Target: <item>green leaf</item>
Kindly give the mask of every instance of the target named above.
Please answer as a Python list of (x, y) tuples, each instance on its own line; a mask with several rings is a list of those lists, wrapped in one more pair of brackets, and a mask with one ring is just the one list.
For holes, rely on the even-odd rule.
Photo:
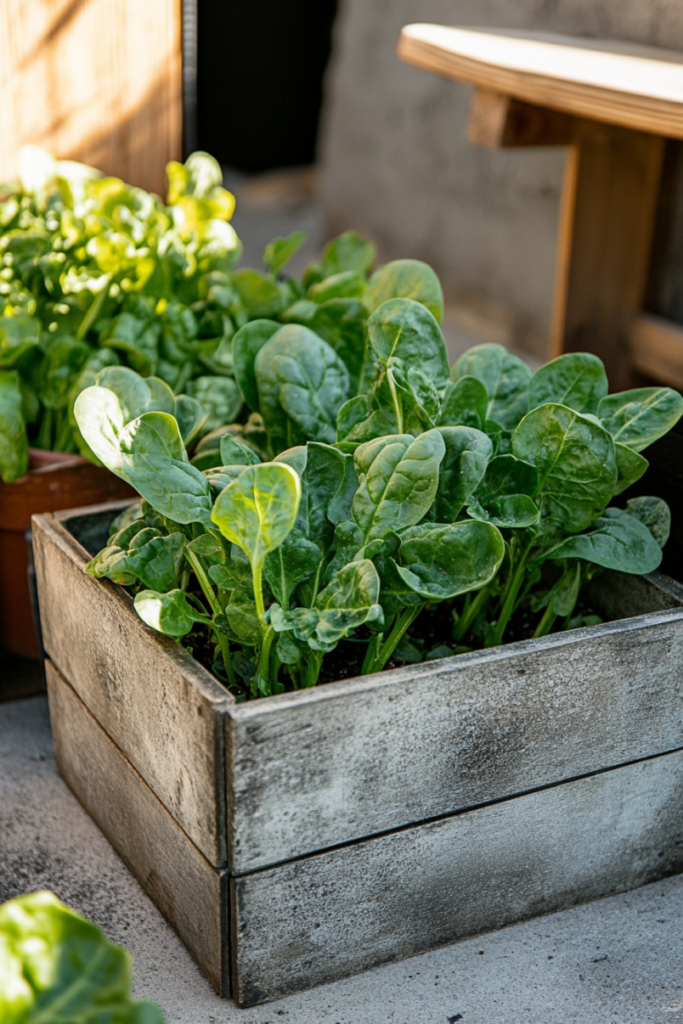
[(321, 564), (321, 551), (317, 544), (311, 542), (298, 530), (294, 529), (284, 540), (279, 547), (267, 555), (264, 564), (264, 575), (276, 600), (283, 608), (287, 609), (292, 595), (298, 584), (318, 574)]
[(368, 322), (368, 337), (373, 352), (385, 367), (391, 358), (401, 359), (406, 365), (414, 365), (430, 378), (438, 389), (442, 390), (447, 384), (449, 371), (446, 347), (437, 322), (429, 310), (419, 303), (407, 298), (397, 298), (384, 302), (374, 311)]
[(647, 574), (658, 568), (662, 555), (661, 548), (646, 525), (631, 515), (616, 509), (608, 509), (605, 515), (597, 520), (594, 528), (588, 533), (573, 536), (556, 547), (549, 553), (551, 558), (579, 558), (606, 568), (634, 574)]
[(137, 521), (111, 538), (109, 545), (92, 560), (85, 569), (94, 577), (106, 577), (124, 585), (130, 585), (129, 576), (141, 581), (145, 587), (166, 592), (176, 586), (181, 568), (186, 538), (180, 532), (161, 536), (158, 530), (147, 527), (144, 522)]
[(467, 513), (474, 520), (490, 523), (499, 528), (524, 528), (534, 525), (540, 519), (540, 511), (529, 496), (522, 494), (514, 494), (500, 497), (492, 501), (484, 507), (475, 497), (471, 499), (467, 507)]
[(433, 507), (431, 511), (434, 521), (441, 523), (450, 523), (454, 522), (472, 494), (479, 485), (487, 469), (493, 450), (492, 442), (485, 434), (478, 430), (463, 426), (437, 427), (444, 441), (445, 452), (439, 471), (438, 487)]
[(191, 631), (195, 623), (206, 623), (210, 621), (206, 615), (202, 615), (190, 602), (185, 592), (179, 589), (172, 590), (167, 593), (160, 593), (151, 589), (138, 592), (134, 601), (136, 611), (145, 624), (159, 632), (174, 638), (182, 637)]
[(546, 403), (554, 403), (563, 405), (582, 413), (596, 414), (601, 400), (608, 394), (608, 383), (602, 360), (590, 353), (566, 353), (542, 366), (531, 378), (529, 385), (529, 408), (534, 409)]
[(373, 274), (367, 288), (365, 303), (372, 312), (388, 300), (395, 298), (406, 298), (420, 303), (427, 308), (439, 325), (443, 317), (443, 295), (440, 282), (436, 274), (430, 266), (422, 261), (410, 259), (401, 259), (388, 263)]
[(409, 587), (428, 600), (443, 600), (480, 588), (491, 580), (502, 563), (504, 552), (504, 541), (497, 529), (489, 524), (477, 522), (463, 522), (449, 525), (427, 524), (416, 526), (401, 535), (399, 574)]
[(307, 640), (312, 649), (330, 650), (340, 639), (367, 622), (383, 625), (383, 614), (379, 603), (380, 581), (373, 563), (368, 559), (363, 559), (345, 566), (319, 595), (313, 608), (299, 608), (287, 613), (276, 605), (270, 609), (271, 624), (276, 631), (291, 629), (299, 640)]
[(296, 472), (284, 463), (270, 463), (248, 467), (230, 484), (223, 490), (216, 500), (211, 518), (228, 540), (237, 545), (245, 552), (253, 568), (262, 565), (266, 555), (281, 544), (293, 528), (298, 511), (301, 494), (300, 480)]
[(306, 326), (331, 346), (347, 368), (350, 378), (352, 391), (357, 391), (360, 381), (366, 349), (367, 323), (368, 311), (359, 300), (351, 298), (334, 298), (321, 304), (307, 321)]
[(236, 382), (231, 378), (223, 376), (200, 376), (189, 382), (187, 386), (188, 394), (197, 400), (207, 417), (203, 427), (208, 431), (213, 430), (220, 426), (230, 424), (237, 418), (242, 406), (242, 396)]
[(220, 438), (220, 453), (221, 465), (226, 466), (231, 466), (242, 465), (246, 466), (259, 464), (260, 460), (257, 454), (249, 447), (227, 432)]
[(508, 454), (494, 457), (489, 463), (483, 479), (475, 493), (475, 498), (485, 506), (503, 496), (514, 495), (518, 494), (532, 496), (536, 494), (538, 489), (538, 472), (535, 467), (516, 458), (512, 455)]
[(680, 394), (672, 389), (663, 387), (650, 387), (623, 392), (603, 398), (599, 406), (598, 415), (604, 426), (614, 438), (615, 442), (621, 443), (639, 452), (669, 431), (683, 415), (683, 399)]
[(614, 492), (615, 496), (621, 493), (642, 477), (649, 465), (648, 460), (634, 450), (617, 441), (615, 445), (615, 450), (618, 473), (618, 477)]
[(0, 1019), (6, 1024), (108, 1024), (163, 1024), (163, 1017), (158, 1007), (150, 1002), (132, 1002), (130, 998), (130, 958), (126, 951), (108, 940), (100, 929), (64, 905), (50, 892), (40, 891), (13, 899), (0, 906)]
[(124, 457), (124, 465), (128, 474), (135, 466), (135, 457), (144, 455), (163, 456), (167, 458), (188, 462), (187, 455), (177, 423), (173, 415), (163, 412), (147, 412), (128, 423), (120, 430), (118, 440), (120, 449)]
[(437, 424), (441, 426), (455, 426), (460, 425), (483, 430), (487, 419), (488, 401), (488, 395), (485, 385), (475, 377), (465, 375), (454, 383), (449, 382), (446, 388)]
[(302, 231), (295, 231), (286, 237), (276, 237), (266, 245), (262, 260), (272, 275), (277, 275), (301, 247), (306, 240), (306, 234)]
[(0, 477), (4, 483), (8, 483), (24, 475), (28, 469), (28, 443), (22, 409), (22, 395), (18, 373), (14, 371), (0, 371)]
[(353, 231), (348, 231), (326, 243), (322, 255), (322, 272), (325, 277), (351, 271), (366, 275), (370, 272), (375, 256), (375, 248), (374, 244), (360, 237)]
[(538, 500), (543, 516), (558, 522), (569, 532), (578, 532), (589, 527), (602, 512), (613, 494), (617, 478), (616, 457), (612, 437), (593, 420), (564, 406), (549, 403), (527, 414), (516, 429), (512, 439), (513, 455), (535, 467), (539, 473)]
[(473, 376), (482, 382), (486, 388), (489, 400), (486, 418), (496, 421), (505, 429), (514, 429), (528, 409), (528, 387), (531, 376), (531, 371), (527, 364), (509, 352), (503, 346), (495, 344), (484, 344), (471, 348), (458, 359), (451, 371), (451, 379), (455, 382), (466, 376)]
[(197, 400), (187, 395), (177, 395), (175, 399), (175, 406), (173, 414), (177, 422), (183, 442), (186, 448), (190, 448), (198, 435), (206, 428), (208, 417), (201, 405)]
[(78, 395), (74, 405), (74, 415), (85, 442), (102, 464), (115, 474), (127, 481), (128, 477), (123, 465), (123, 459), (119, 444), (119, 436), (125, 425), (125, 418), (119, 399), (115, 393), (108, 388), (91, 385)]
[(277, 451), (307, 439), (333, 443), (336, 439), (336, 419), (339, 409), (349, 397), (349, 375), (343, 363), (331, 347), (305, 327), (291, 324), (284, 327), (265, 344), (256, 357), (255, 367), (261, 410), (273, 449)]
[(428, 512), (436, 494), (438, 483), (438, 469), (445, 452), (445, 442), (440, 430), (431, 429), (415, 439), (410, 435), (393, 435), (365, 443), (358, 448), (354, 457), (359, 486), (352, 505), (353, 519), (361, 531), (365, 542), (384, 537), (388, 532), (399, 532), (417, 523)]
[(238, 477), (245, 468), (244, 463), (229, 465), (222, 465), (215, 468), (206, 469), (202, 471), (209, 483), (213, 491), (218, 494)]
[(41, 325), (39, 320), (20, 311), (12, 316), (0, 316), (0, 367), (10, 369), (16, 366), (25, 354), (39, 345)]
[(643, 496), (631, 499), (627, 502), (626, 511), (629, 515), (637, 519), (646, 526), (659, 546), (663, 548), (669, 539), (671, 524), (671, 515), (669, 507), (665, 501), (657, 497)]
[(257, 319), (243, 326), (234, 336), (232, 341), (233, 365), (236, 380), (247, 404), (252, 411), (259, 412), (259, 398), (254, 366), (257, 354), (270, 338), (281, 329), (281, 324), (271, 320)]
[(254, 269), (244, 268), (233, 273), (233, 284), (250, 319), (270, 318), (277, 315), (281, 310), (283, 306), (281, 293), (276, 282)]
[(108, 365), (100, 371), (97, 377), (97, 386), (109, 389), (118, 397), (124, 419), (126, 423), (147, 412), (162, 412), (173, 415), (175, 411), (175, 397), (170, 387), (161, 379), (153, 377), (144, 378), (134, 371), (126, 367), (115, 365)]
[(72, 338), (64, 337), (53, 341), (43, 359), (40, 370), (39, 399), (46, 408), (61, 409), (67, 405), (70, 392), (91, 351), (89, 346)]
[[(281, 454), (275, 461), (287, 463), (298, 472), (301, 482), (301, 498), (295, 526), (306, 539), (315, 543), (322, 552), (326, 552), (332, 543), (334, 532), (334, 524), (330, 517), (330, 510), (336, 511), (338, 516), (350, 511), (351, 502), (357, 486), (352, 457), (344, 455), (335, 448), (321, 443), (310, 442), (305, 448), (291, 449)], [(344, 491), (350, 488), (350, 494)]]
[(254, 602), (243, 600), (240, 596), (233, 593), (225, 611), (230, 627), (241, 641), (251, 646), (255, 646), (259, 643), (261, 631), (258, 615)]
[(311, 285), (306, 294), (306, 298), (318, 304), (322, 304), (335, 299), (359, 299), (363, 296), (365, 288), (365, 280), (363, 275), (353, 271), (347, 271), (327, 277), (322, 281)]

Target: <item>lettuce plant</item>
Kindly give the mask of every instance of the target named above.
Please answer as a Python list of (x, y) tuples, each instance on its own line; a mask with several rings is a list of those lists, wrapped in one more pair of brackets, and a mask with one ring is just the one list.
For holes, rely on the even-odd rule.
[[(514, 616), (527, 609), (536, 637), (554, 628), (557, 618), (571, 626), (582, 582), (603, 567), (644, 574), (657, 568), (668, 532), (668, 509), (659, 499), (637, 499), (622, 510), (609, 504), (648, 467), (641, 450), (672, 427), (683, 411), (683, 398), (668, 388), (647, 388), (610, 396), (601, 360), (586, 354), (563, 355), (535, 373), (501, 346), (484, 344), (469, 351), (450, 369), (436, 314), (441, 313), (439, 284), (429, 267), (409, 260), (387, 265), (367, 280), (368, 255), (360, 239), (346, 235), (325, 252), (335, 254), (334, 274), (316, 280), (312, 269), (308, 297), (290, 309), (286, 325), (263, 317), (245, 324), (233, 337), (233, 367), (251, 416), (204, 437), (190, 461), (174, 411), (153, 406), (143, 392), (133, 394), (132, 370), (105, 371), (76, 401), (75, 414), (81, 433), (101, 461), (137, 489), (143, 500), (120, 516), (107, 547), (94, 558), (87, 570), (133, 588), (137, 611), (148, 625), (201, 651), (209, 634), (216, 652), (214, 671), (242, 699), (315, 685), (326, 657), (345, 639), (363, 645), (362, 672), (378, 671), (392, 658), (406, 662), (504, 642)], [(325, 338), (320, 311), (338, 302), (362, 304), (358, 320), (340, 318)], [(441, 624), (438, 646), (426, 649), (427, 616)], [(355, 297), (328, 293), (355, 289)]]
[(109, 941), (100, 929), (64, 905), (51, 892), (36, 892), (9, 901), (0, 907), (0, 1020), (5, 1024), (87, 1024), (163, 1024), (163, 1017), (158, 1007), (152, 1002), (133, 1002), (130, 998), (130, 957), (123, 949)]

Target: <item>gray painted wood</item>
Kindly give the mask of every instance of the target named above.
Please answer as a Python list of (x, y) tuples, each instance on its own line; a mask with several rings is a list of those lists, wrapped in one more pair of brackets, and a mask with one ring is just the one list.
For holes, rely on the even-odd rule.
[(214, 866), (222, 867), (226, 860), (225, 809), (225, 780), (222, 714), (234, 700), (208, 672), (171, 640), (149, 630), (135, 613), (131, 597), (122, 588), (106, 580), (97, 580), (84, 572), (89, 556), (54, 515), (41, 515), (33, 518), (33, 541), (45, 651), (101, 725), (191, 839)]
[(683, 751), (516, 798), (434, 823), (388, 835), (232, 880), (233, 996), (241, 1007), (253, 1005), (521, 920), (634, 887), (683, 869)]
[(218, 991), (228, 993), (223, 981), (225, 974), (222, 911), (226, 895), (226, 880), (208, 862), (180, 829), (140, 776), (104, 732), (71, 687), (48, 660), (46, 667), (51, 717), (58, 767), (66, 782), (186, 945)]
[[(672, 610), (514, 644), (233, 707), (226, 713), (230, 872), (241, 874), (343, 843), (683, 746), (683, 610)], [(664, 590), (648, 595), (652, 603), (668, 599)]]

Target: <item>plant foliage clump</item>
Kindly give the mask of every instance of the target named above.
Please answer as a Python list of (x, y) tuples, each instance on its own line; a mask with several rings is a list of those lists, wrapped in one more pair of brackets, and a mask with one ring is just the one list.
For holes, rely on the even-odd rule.
[[(350, 232), (329, 244), (320, 263), (305, 272), (306, 294), (277, 319), (262, 316), (241, 326), (232, 339), (232, 366), (251, 415), (243, 422), (222, 427), (201, 440), (191, 460), (183, 441), (184, 429), (172, 407), (155, 404), (159, 382), (147, 379), (148, 396), (131, 369), (106, 370), (76, 399), (75, 416), (81, 432), (102, 463), (134, 486), (143, 500), (119, 516), (108, 545), (88, 566), (89, 572), (134, 588), (136, 610), (149, 626), (196, 648), (212, 636), (215, 672), (240, 700), (315, 685), (326, 657), (344, 640), (362, 645), (362, 673), (378, 671), (390, 660), (408, 662), (501, 643), (510, 637), (511, 621), (525, 609), (535, 636), (583, 622), (575, 613), (582, 584), (602, 568), (645, 574), (658, 567), (669, 527), (669, 508), (658, 498), (638, 498), (621, 509), (611, 501), (643, 475), (648, 463), (640, 452), (674, 425), (683, 411), (683, 398), (672, 389), (652, 387), (610, 395), (602, 361), (590, 354), (564, 354), (536, 372), (500, 345), (480, 345), (467, 352), (450, 369), (439, 323), (443, 307), (439, 282), (432, 270), (418, 261), (394, 261), (370, 275), (374, 253), (370, 245)], [(418, 625), (437, 615), (443, 634), (430, 650)], [(279, 240), (266, 255), (274, 267), (286, 255), (288, 240)]]

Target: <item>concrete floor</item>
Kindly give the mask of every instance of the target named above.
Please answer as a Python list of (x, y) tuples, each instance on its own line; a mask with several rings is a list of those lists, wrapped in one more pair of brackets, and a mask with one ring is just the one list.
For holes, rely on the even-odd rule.
[(134, 956), (136, 996), (156, 999), (170, 1021), (193, 1024), (381, 1024), (546, 1024), (675, 1024), (683, 1021), (683, 876), (476, 938), (268, 1005), (240, 1012), (230, 1001), (218, 999), (177, 938), (56, 773), (45, 697), (0, 703), (0, 901), (40, 888), (49, 888), (63, 900), (101, 925), (112, 939), (126, 946)]

